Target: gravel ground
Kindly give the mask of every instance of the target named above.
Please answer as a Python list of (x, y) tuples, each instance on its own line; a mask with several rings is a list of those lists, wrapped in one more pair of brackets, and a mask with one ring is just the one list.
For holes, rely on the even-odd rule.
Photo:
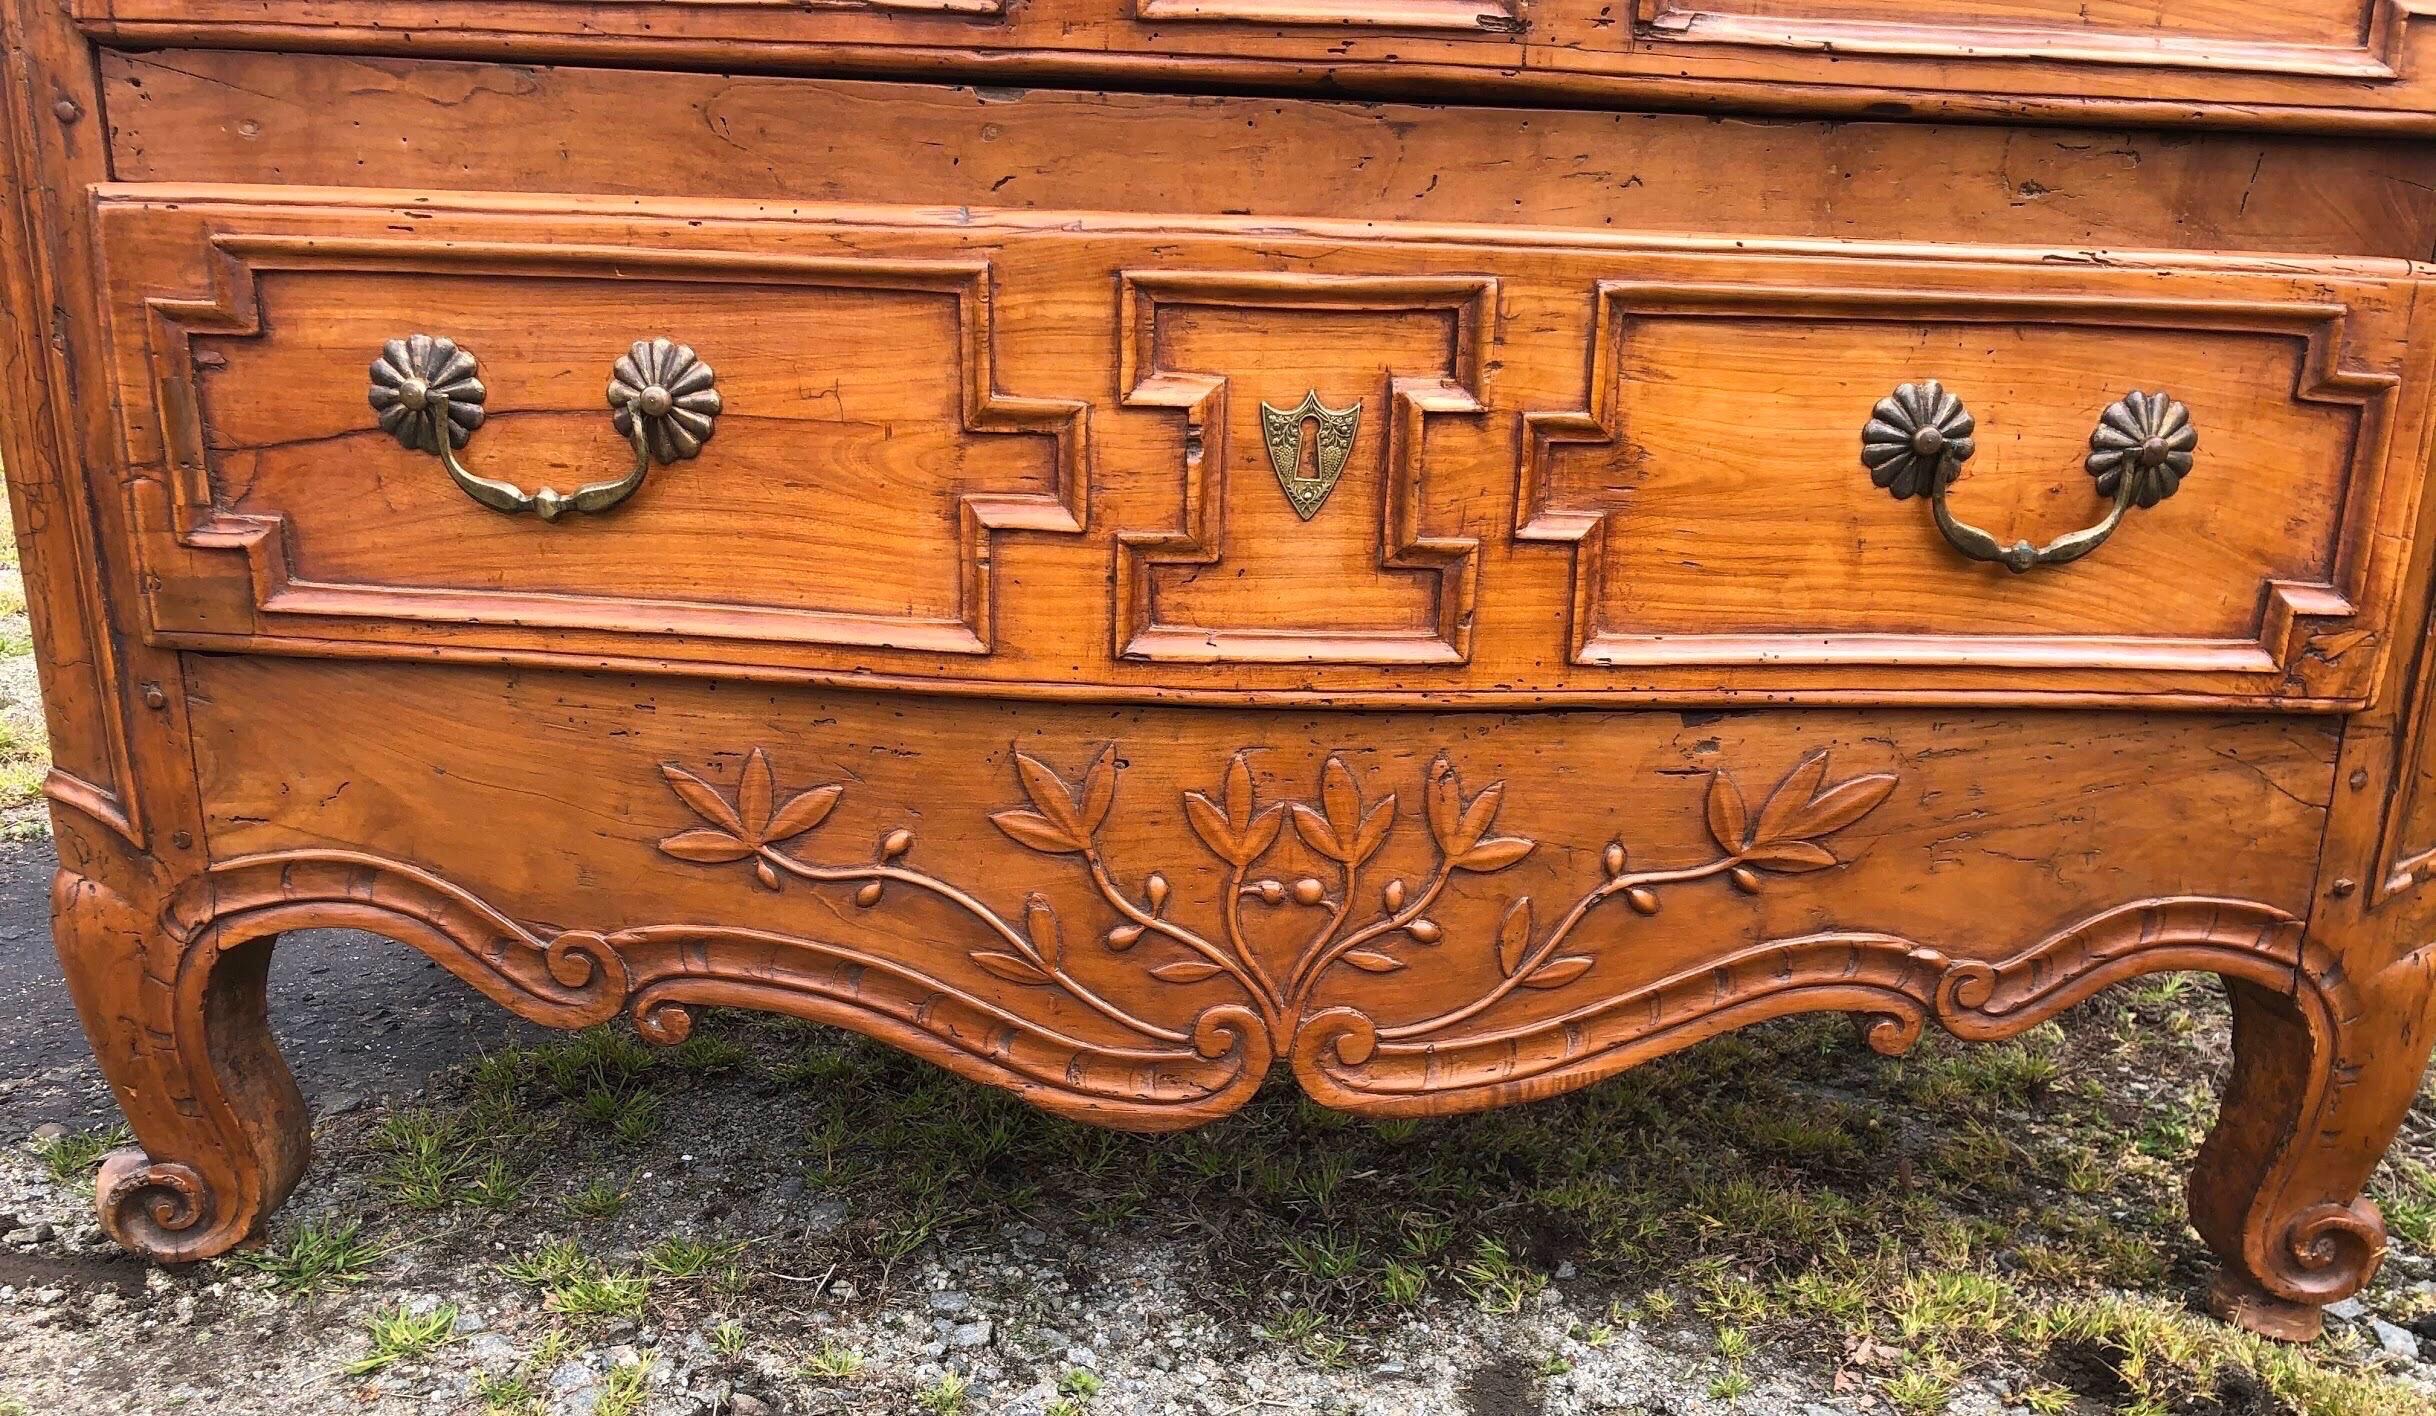
[[(2129, 1113), (2075, 1080), (2122, 1088), (2119, 1045), (2191, 1021), (2172, 1047), (2199, 1071), (2223, 1048), (2221, 1008), (2205, 992), (2131, 1004), (2040, 1040), (2056, 1068), (2038, 1087), (1985, 1093), (1964, 1049), (1890, 1067), (1824, 1019), (1771, 1025), (1536, 1109), (1415, 1125), (1349, 1123), (1276, 1091), (1199, 1138), (1118, 1138), (1051, 1120), (857, 1039), (778, 1020), (715, 1014), (674, 1054), (607, 1032), (532, 1045), (447, 976), (379, 940), (331, 934), (288, 951), (282, 1024), (322, 1106), (315, 1169), (256, 1254), (172, 1272), (118, 1255), (90, 1218), (85, 1137), (54, 1119), (0, 1162), (0, 1412), (97, 1412), (841, 1413), (846, 1412), (1572, 1412), (2433, 1411), (2436, 1265), (2407, 1241), (2325, 1343), (2258, 1356), (2195, 1311), (2206, 1263), (2177, 1216), (2176, 1172), (2193, 1130), (2185, 1079), (2140, 1060)], [(1632, 1150), (1608, 1129), (1619, 1097), (1695, 1114), (1648, 1141), (1664, 1157), (1691, 1144), (1756, 1155), (1773, 1144), (1756, 1125), (1795, 1098), (1876, 1138), (1860, 1163), (1762, 1157), (1767, 1185), (1856, 1207), (1816, 1237), (1755, 1234), (1699, 1197), (1749, 1182), (1706, 1175), (1618, 1213), (1565, 1198), (1569, 1134)], [(2129, 1142), (2086, 1196), (2008, 1179), (1938, 1181), (1944, 1152), (1990, 1124), (2021, 1131), (2032, 1170), (2101, 1131)], [(2081, 1230), (2124, 1271), (2046, 1280), (2029, 1235)], [(65, 1085), (14, 1094), (8, 1114), (101, 1115), (108, 1101), (87, 1067)], [(1719, 1086), (1756, 1062), (1803, 1077), (1747, 1106)], [(1433, 1176), (1449, 1166), (1512, 1186), (1448, 1203)], [(1918, 1219), (1884, 1228), (1866, 1209), (1890, 1185)], [(1851, 1300), (1803, 1298), (1806, 1281), (1852, 1274)], [(1395, 1248), (1417, 1214), (1444, 1228), (1434, 1244)], [(1420, 1290), (1397, 1289), (1391, 1252), (1412, 1254)], [(1924, 1286), (1967, 1280), (1995, 1288), (1923, 1301)]]

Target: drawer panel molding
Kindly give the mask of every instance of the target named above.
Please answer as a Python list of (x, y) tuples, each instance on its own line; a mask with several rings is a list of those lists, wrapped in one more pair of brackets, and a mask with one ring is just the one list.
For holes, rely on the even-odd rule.
[[(469, 657), (1035, 697), (1466, 704), (2051, 702), (2355, 712), (2375, 691), (2413, 547), (2436, 345), (2417, 274), (2402, 264), (1609, 237), (1568, 232), (1039, 213), (486, 198), (412, 204), (413, 238), (377, 197), (280, 203), (120, 188), (99, 202), (126, 468), (155, 643), (339, 657)], [(482, 507), (368, 416), (361, 360), (400, 329), (430, 326), (481, 352), (489, 398), (481, 445), (559, 486), (633, 455), (600, 406), (599, 361), (632, 340), (640, 307), (718, 368), (718, 436), (605, 512), (547, 522)], [(1976, 453), (1951, 491), (1952, 514), (2000, 540), (2043, 543), (2094, 522), (2090, 429), (2128, 391), (2170, 386), (2207, 440), (2179, 493), (2129, 515), (2100, 553), (2019, 576), (1962, 558), (1927, 517), (1871, 484), (1859, 432), (1890, 387), (1938, 378), (1977, 418)]]
[[(1088, 498), (1088, 409), (1082, 402), (1011, 397), (993, 383), (992, 271), (986, 261), (879, 261), (507, 242), (434, 243), (400, 239), (223, 234), (211, 237), (211, 293), (200, 298), (147, 298), (165, 464), (177, 473), (168, 511), (181, 544), (244, 554), (251, 602), (228, 612), (275, 626), (289, 618), (429, 621), (598, 630), (620, 635), (897, 647), (964, 656), (988, 653), (993, 622), (990, 541), (1000, 531), (1080, 534)], [(903, 292), (945, 302), (954, 343), (927, 352), (955, 378), (954, 433), (1041, 439), (1054, 449), (1045, 490), (966, 490), (954, 496), (935, 538), (949, 563), (918, 568), (945, 579), (934, 596), (950, 612), (930, 617), (740, 603), (685, 603), (664, 598), (354, 583), (298, 575), (287, 517), (231, 511), (216, 500), (207, 472), (211, 451), (195, 386), (199, 366), (221, 367), (217, 358), (198, 361), (192, 345), (197, 334), (245, 339), (264, 334), (260, 280), (284, 272), (609, 283), (680, 283), (720, 290)], [(904, 506), (905, 488), (885, 485), (859, 489), (864, 496)], [(153, 436), (139, 414), (128, 435), (139, 449)], [(747, 422), (755, 413), (749, 403), (728, 421)], [(817, 364), (823, 351), (805, 348), (800, 356)], [(661, 479), (683, 478), (689, 471), (663, 470)]]
[[(1762, 285), (1606, 281), (1598, 285), (1590, 382), (1595, 404), (1585, 411), (1525, 415), (1526, 460), (1516, 537), (1572, 549), (1572, 652), (1576, 663), (1633, 666), (1696, 661), (1749, 666), (1794, 662), (2006, 665), (2203, 673), (2286, 672), (2343, 693), (2366, 693), (2378, 655), (2353, 652), (2386, 637), (2376, 618), (2360, 615), (2401, 567), (2377, 554), (2375, 531), (2401, 379), (2391, 372), (2343, 367), (2345, 306), (2318, 302), (2027, 295), (2005, 290), (1788, 288)], [(1627, 350), (1641, 325), (1658, 320), (1734, 322), (1784, 320), (1867, 326), (1928, 322), (2086, 330), (2099, 339), (2129, 329), (2290, 341), (2301, 349), (2291, 402), (2342, 409), (2351, 419), (2342, 474), (2329, 488), (2345, 507), (2323, 578), (2264, 580), (2254, 641), (2103, 636), (1967, 634), (1640, 634), (1615, 620), (1615, 604), (1630, 587), (1609, 584), (1625, 554), (1608, 540), (1610, 517), (1632, 493), (1602, 505), (1563, 501), (1554, 493), (1551, 463), (1560, 447), (1617, 445), (1627, 433), (1618, 405), (1627, 386)], [(1976, 431), (1983, 442), (2016, 433), (1983, 417)], [(1954, 585), (1989, 588), (1957, 563)], [(1766, 440), (1765, 414), (1754, 404), (1752, 437)], [(2208, 494), (2204, 470), (2189, 494)]]
[[(1465, 663), (1469, 658), (1477, 594), (1478, 541), (1469, 537), (1427, 535), (1422, 531), (1420, 463), (1430, 417), (1481, 413), (1482, 362), (1493, 345), (1497, 281), (1483, 277), (1387, 277), (1125, 270), (1120, 276), (1120, 385), (1125, 406), (1181, 410), (1185, 420), (1182, 525), (1171, 531), (1120, 530), (1115, 621), (1121, 658), (1197, 662)], [(1441, 331), (1424, 365), (1384, 369), (1387, 406), (1379, 422), (1378, 535), (1356, 523), (1350, 536), (1321, 539), (1328, 527), (1298, 527), (1278, 510), (1275, 487), (1261, 487), (1251, 457), (1230, 454), (1230, 437), (1251, 430), (1249, 400), (1229, 400), (1229, 370), (1269, 372), (1308, 346), (1280, 337), (1281, 314), (1298, 311), (1332, 319), (1319, 335), (1318, 356), (1367, 363), (1355, 338), (1366, 317), (1422, 316)], [(1350, 576), (1379, 570), (1409, 577), (1414, 590), (1404, 624), (1368, 629), (1346, 626), (1334, 597), (1309, 595), (1307, 607), (1267, 605), (1268, 625), (1195, 623), (1189, 605), (1170, 613), (1161, 602), (1163, 583), (1172, 601), (1204, 566), (1255, 574), (1260, 559), (1291, 566), (1279, 578), (1324, 584), (1333, 560)], [(1203, 339), (1229, 366), (1202, 370), (1174, 366), (1202, 362), (1180, 348), (1170, 317), (1189, 308), (1216, 323)], [(1347, 395), (1378, 383), (1378, 370), (1345, 371)], [(1245, 524), (1228, 551), (1229, 504)], [(1357, 433), (1353, 458), (1366, 450)]]

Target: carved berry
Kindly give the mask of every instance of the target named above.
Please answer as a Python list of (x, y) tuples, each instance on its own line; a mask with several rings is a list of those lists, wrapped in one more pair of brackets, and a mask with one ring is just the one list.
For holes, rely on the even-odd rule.
[(1308, 906), (1320, 903), (1325, 898), (1325, 886), (1321, 881), (1313, 877), (1304, 877), (1294, 882), (1292, 889), (1292, 896), (1297, 903)]

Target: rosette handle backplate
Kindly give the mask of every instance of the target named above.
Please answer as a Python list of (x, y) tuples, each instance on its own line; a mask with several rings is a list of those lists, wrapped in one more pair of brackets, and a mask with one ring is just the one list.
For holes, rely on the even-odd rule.
[(2079, 560), (2110, 538), (2133, 508), (2151, 508), (2176, 492), (2193, 463), (2198, 436), (2187, 407), (2164, 392), (2131, 391), (2102, 411), (2084, 468), (2094, 480), (2097, 495), (2111, 500), (2109, 510), (2097, 524), (2062, 535), (2042, 547), (2021, 539), (2008, 545), (1989, 533), (1956, 519), (1948, 505), (1946, 493), (1975, 449), (1975, 421), (1956, 396), (1933, 380), (1902, 385), (1877, 404), (1863, 431), (1861, 459), (1875, 484), (1897, 498), (1926, 497), (1938, 529), (1948, 543), (1968, 559), (2002, 564), (2015, 573)]
[(484, 422), (486, 393), (474, 354), (449, 338), (419, 333), (388, 341), (370, 367), (369, 401), (381, 426), (407, 448), (436, 455), (454, 483), (479, 504), (510, 514), (530, 512), (548, 522), (570, 512), (601, 512), (620, 504), (640, 486), (654, 462), (667, 465), (697, 456), (713, 431), (722, 406), (712, 371), (690, 347), (662, 338), (638, 341), (614, 362), (607, 393), (614, 427), (632, 446), (633, 464), (624, 475), (562, 492), (548, 486), (529, 493), (513, 482), (479, 475), (467, 469), (456, 455)]

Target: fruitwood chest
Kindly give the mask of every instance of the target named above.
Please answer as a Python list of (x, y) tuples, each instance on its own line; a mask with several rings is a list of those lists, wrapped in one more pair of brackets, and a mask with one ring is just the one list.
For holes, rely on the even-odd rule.
[(306, 1112), (265, 1026), (265, 964), (282, 930), (358, 926), (421, 950), (523, 1017), (681, 1038), (699, 1006), (769, 1008), (856, 1029), (1072, 1118), (1149, 1131), (1211, 1120), (1284, 1071), (1326, 1105), (1377, 1115), (1439, 1113), (1548, 1096), (1728, 1029), (1799, 1010), (1847, 1011), (1890, 1053), (1930, 1028), (2003, 1038), (2135, 974), (2202, 969), (2229, 982), (2237, 1060), (2190, 1193), (2228, 1315), (2294, 1337), (2375, 1269), (2384, 1227), (2360, 1189), (2415, 1093), (2430, 1049), (2436, 750), (2428, 731), (2430, 389), (2436, 385), (2436, 23), (2418, 0), (1954, 0), (832, 0), (7, 0), (0, 427), (51, 715), (60, 957), (139, 1144), (104, 1167), (100, 1213), (121, 1243), (166, 1261), (218, 1254), (253, 1233), (306, 1167)]

